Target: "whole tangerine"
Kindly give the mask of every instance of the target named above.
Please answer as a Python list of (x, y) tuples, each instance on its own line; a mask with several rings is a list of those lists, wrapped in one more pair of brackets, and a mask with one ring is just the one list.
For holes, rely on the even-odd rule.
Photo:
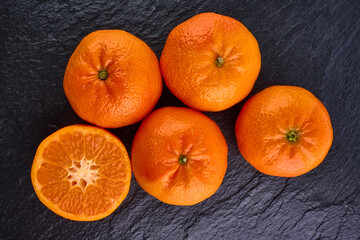
[(261, 63), (261, 59), (259, 47), (255, 38), (243, 24), (233, 18), (213, 13), (202, 13), (191, 18), (174, 28), (170, 33), (166, 41), (160, 60), (160, 65), (165, 83), (173, 94), (189, 107), (202, 111), (220, 111), (229, 108), (244, 99), (251, 91), (260, 71)]
[(131, 153), (131, 162), (135, 178), (141, 187), (148, 193), (163, 202), (175, 205), (194, 205), (208, 198), (214, 194), (220, 186), (223, 180), (227, 166), (227, 154), (228, 150), (226, 141), (220, 129), (215, 122), (200, 112), (188, 108), (172, 107), (164, 107), (153, 112), (142, 122), (134, 138)]
[(162, 90), (162, 80), (158, 61), (156, 56), (147, 44), (130, 33), (120, 30), (100, 30), (91, 33), (84, 38), (77, 47), (71, 57), (66, 68), (63, 84), (65, 93), (74, 111), (84, 120), (99, 126), (107, 128), (116, 128), (129, 125), (139, 121), (145, 117), (154, 107), (160, 97)]
[(329, 115), (325, 107), (312, 93), (301, 87), (289, 86), (272, 86), (262, 91), (255, 95), (246, 102), (241, 110), (236, 122), (235, 131), (237, 141), (240, 152), (245, 159), (260, 172), (270, 175), (284, 177), (295, 177), (306, 173), (318, 166), (323, 160), (329, 151), (333, 138), (333, 131)]

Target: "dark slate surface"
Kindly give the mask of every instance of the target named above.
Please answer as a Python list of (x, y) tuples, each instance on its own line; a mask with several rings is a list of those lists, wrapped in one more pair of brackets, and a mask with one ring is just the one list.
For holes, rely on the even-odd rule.
[[(52, 1), (2, 0), (0, 4), (1, 21), (0, 98), (1, 222), (0, 239), (360, 239), (360, 144), (359, 137), (360, 95), (360, 47), (360, 1), (270, 1), (265, 2), (252, 0), (242, 1), (130, 1), (121, 4), (116, 1)], [(38, 145), (45, 137), (64, 126), (84, 122), (73, 112), (63, 92), (62, 81), (67, 61), (80, 40), (90, 32), (100, 29), (120, 29), (128, 31), (145, 41), (159, 57), (169, 32), (177, 25), (196, 14), (211, 11), (230, 16), (239, 20), (252, 32), (259, 42), (262, 55), (262, 69), (250, 97), (268, 86), (283, 84), (302, 86), (314, 93), (328, 109), (334, 129), (334, 142), (327, 157), (319, 167), (305, 175), (290, 179), (267, 176), (258, 172), (243, 159), (237, 148), (234, 133), (235, 121), (244, 101), (225, 111), (216, 113), (205, 113), (219, 124), (227, 140), (229, 148), (228, 169), (223, 184), (213, 197), (195, 206), (182, 207), (163, 204), (143, 191), (133, 177), (130, 191), (126, 199), (114, 213), (105, 219), (94, 222), (76, 222), (64, 219), (51, 212), (39, 201), (33, 190), (30, 179), (31, 164)], [(129, 152), (133, 137), (139, 124), (111, 131), (123, 140)], [(184, 105), (165, 88), (157, 107)]]

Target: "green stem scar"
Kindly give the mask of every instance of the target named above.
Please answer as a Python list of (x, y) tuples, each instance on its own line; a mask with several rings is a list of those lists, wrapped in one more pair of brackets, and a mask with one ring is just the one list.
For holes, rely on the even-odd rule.
[(218, 67), (221, 67), (224, 63), (224, 59), (220, 56), (219, 55), (215, 61), (215, 65)]
[(179, 163), (183, 165), (187, 163), (188, 157), (183, 155), (182, 154), (179, 158)]
[(299, 136), (298, 132), (294, 130), (290, 130), (287, 134), (286, 137), (289, 142), (293, 142), (293, 143), (297, 142)]
[(106, 70), (102, 70), (98, 72), (98, 77), (102, 80), (106, 80), (108, 76), (107, 70), (105, 69)]

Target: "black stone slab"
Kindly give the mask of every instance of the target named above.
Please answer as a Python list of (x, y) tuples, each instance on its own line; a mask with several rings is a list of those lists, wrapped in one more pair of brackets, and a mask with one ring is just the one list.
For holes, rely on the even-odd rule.
[[(169, 1), (56, 1), (1, 0), (0, 5), (0, 156), (1, 166), (0, 239), (360, 239), (360, 143), (359, 138), (360, 98), (360, 5), (359, 1), (259, 1), (255, 0), (239, 1)], [(213, 197), (195, 206), (183, 207), (167, 205), (153, 198), (141, 189), (133, 177), (128, 197), (113, 214), (102, 220), (94, 222), (75, 222), (59, 217), (45, 207), (35, 195), (30, 179), (30, 171), (34, 155), (40, 142), (51, 133), (65, 126), (84, 122), (73, 112), (63, 92), (62, 81), (67, 61), (82, 38), (92, 31), (102, 29), (120, 29), (128, 31), (146, 42), (159, 58), (169, 32), (180, 23), (196, 14), (211, 11), (230, 16), (242, 22), (253, 34), (259, 42), (262, 56), (262, 69), (253, 89), (248, 98), (265, 88), (274, 85), (292, 85), (304, 87), (313, 93), (324, 103), (331, 117), (334, 130), (334, 141), (328, 155), (320, 166), (305, 175), (295, 178), (276, 178), (259, 173), (243, 159), (237, 148), (234, 132), (235, 121), (244, 101), (225, 111), (214, 113), (205, 113), (219, 124), (227, 140), (229, 148), (228, 169), (222, 185)], [(110, 130), (120, 137), (130, 152), (133, 137), (139, 125)], [(165, 87), (156, 108), (170, 106), (184, 106)]]

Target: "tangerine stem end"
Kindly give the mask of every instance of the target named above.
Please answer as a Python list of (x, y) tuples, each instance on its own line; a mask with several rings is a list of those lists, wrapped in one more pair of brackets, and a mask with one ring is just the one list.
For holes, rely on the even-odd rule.
[(219, 55), (215, 61), (215, 65), (218, 67), (221, 67), (224, 63), (224, 59), (220, 56)]
[(298, 132), (294, 130), (291, 130), (287, 133), (286, 138), (289, 142), (295, 143), (296, 142), (297, 142), (299, 136)]
[(182, 154), (179, 158), (179, 163), (183, 165), (187, 163), (188, 157), (183, 155)]
[(102, 70), (98, 72), (98, 77), (102, 80), (106, 80), (108, 76), (107, 70), (105, 69), (103, 70)]

